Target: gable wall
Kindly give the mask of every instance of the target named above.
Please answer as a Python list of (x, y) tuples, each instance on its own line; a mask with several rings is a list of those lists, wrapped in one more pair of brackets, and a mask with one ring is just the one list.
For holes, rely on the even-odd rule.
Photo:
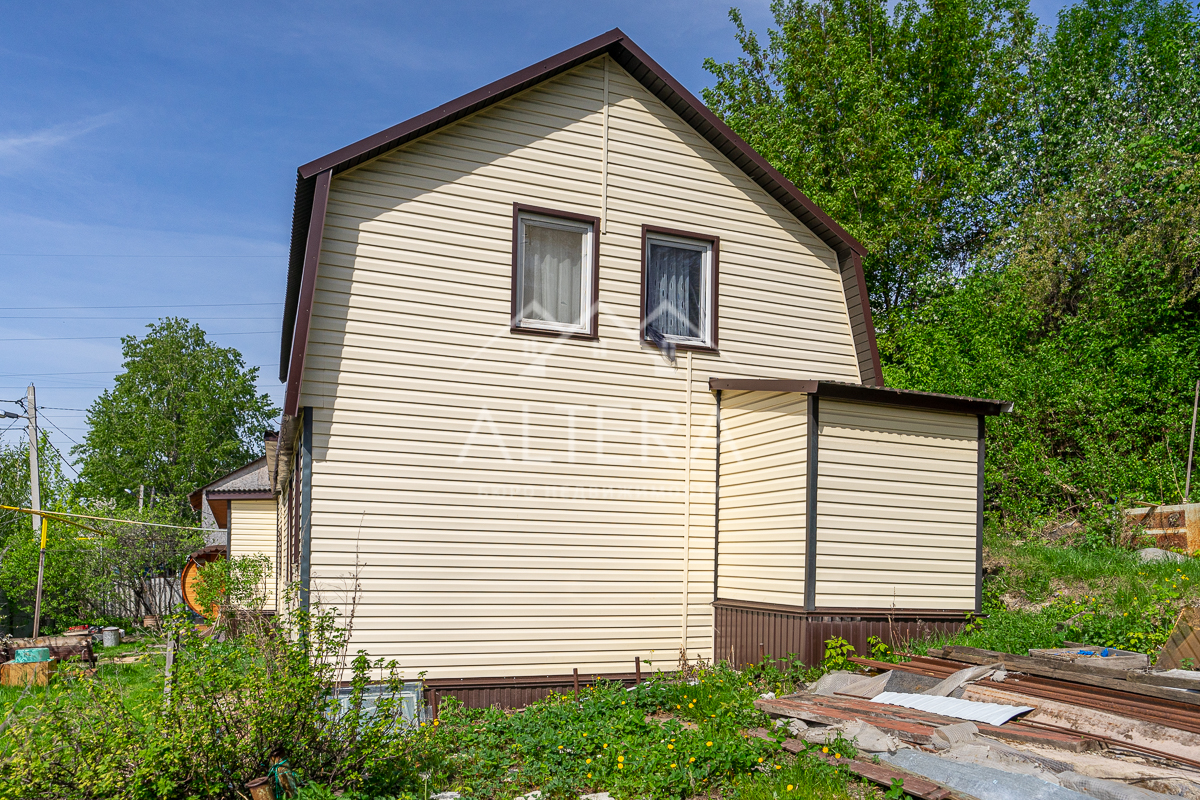
[[(860, 380), (840, 276), (833, 254), (761, 189), (610, 60), (607, 207), (602, 210), (604, 59), (599, 59), (335, 178), (330, 193), (300, 405), (315, 409), (311, 570), (315, 592), (344, 609), (356, 575), (361, 587), (352, 648), (399, 660), (409, 676), (455, 677), (631, 671), (634, 655), (674, 662), (683, 633), (689, 653), (711, 656), (716, 402), (706, 388), (709, 376)], [(509, 333), (512, 202), (608, 217), (600, 248), (599, 341), (563, 341)], [(720, 353), (692, 356), (691, 513), (685, 503), (686, 357), (672, 366), (638, 340), (641, 224), (720, 235)]]

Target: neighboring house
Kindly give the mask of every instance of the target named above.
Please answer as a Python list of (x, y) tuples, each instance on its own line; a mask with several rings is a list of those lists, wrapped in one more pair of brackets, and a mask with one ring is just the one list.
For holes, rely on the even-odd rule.
[[(218, 527), (218, 535), (206, 537), (206, 545), (227, 544), (229, 558), (255, 555), (267, 556), (271, 564), (271, 573), (267, 579), (265, 611), (277, 611), (277, 523), (276, 500), (272, 490), (268, 472), (268, 458), (264, 456), (232, 472), (193, 492), (189, 497), (192, 507), (201, 512), (206, 528), (209, 519)], [(274, 435), (268, 435), (268, 455), (274, 452)]]
[(980, 602), (982, 415), (1000, 413), (1001, 403), (883, 389), (861, 263), (864, 249), (617, 29), (431, 111), (299, 168), (281, 351), (286, 415), (270, 473), (279, 498), (280, 586), (297, 580), (302, 604), (319, 600), (347, 612), (358, 586), (351, 649), (398, 660), (410, 677), (427, 671), (430, 685), (484, 703), (499, 680), (517, 703), (580, 674), (630, 674), (636, 657), (670, 667), (680, 654), (757, 661), (760, 653), (820, 655), (820, 637), (832, 630), (864, 647), (867, 634), (958, 625)]

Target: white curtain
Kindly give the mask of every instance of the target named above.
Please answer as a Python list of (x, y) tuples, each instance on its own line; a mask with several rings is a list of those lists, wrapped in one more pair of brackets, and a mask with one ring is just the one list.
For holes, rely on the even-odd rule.
[(582, 298), (583, 258), (586, 233), (577, 229), (573, 230), (527, 220), (523, 224), (524, 233), (522, 273), (522, 319), (532, 320), (579, 326), (582, 322)]
[(649, 242), (647, 258), (647, 324), (665, 336), (704, 340), (702, 296), (704, 289), (704, 250), (673, 246), (659, 242)]

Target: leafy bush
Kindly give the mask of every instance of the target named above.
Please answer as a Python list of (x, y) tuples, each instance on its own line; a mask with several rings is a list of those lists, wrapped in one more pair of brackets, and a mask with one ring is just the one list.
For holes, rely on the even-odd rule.
[[(170, 633), (180, 645), (169, 677), (156, 672), (152, 691), (130, 698), (118, 683), (77, 673), (61, 675), (62, 685), (39, 706), (24, 709), (0, 737), (0, 754), (6, 764), (0, 782), (0, 798), (63, 798), (238, 797), (248, 780), (267, 774), (273, 759), (283, 759), (303, 777), (343, 788), (382, 793), (416, 785), (416, 774), (409, 768), (407, 727), (402, 719), (399, 692), (402, 686), (395, 665), (369, 661), (363, 653), (347, 658), (345, 629), (338, 626), (334, 609), (315, 614), (295, 613), (277, 627), (239, 622), (240, 636), (226, 640), (200, 637), (186, 619), (174, 618)], [(383, 691), (372, 710), (365, 701), (371, 674), (384, 674)], [(346, 696), (339, 701), (337, 688), (348, 684)]]

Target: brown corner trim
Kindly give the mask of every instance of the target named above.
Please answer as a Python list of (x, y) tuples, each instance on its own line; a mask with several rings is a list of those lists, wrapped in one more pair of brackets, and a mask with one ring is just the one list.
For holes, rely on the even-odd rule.
[(710, 390), (768, 391), (773, 392), (801, 392), (815, 396), (868, 403), (983, 415), (997, 415), (1011, 410), (1011, 404), (1003, 401), (988, 399), (964, 397), (845, 383), (833, 381), (777, 379), (739, 379), (709, 378)]
[(773, 613), (781, 613), (810, 618), (819, 617), (857, 617), (915, 619), (961, 619), (972, 611), (968, 610), (890, 608), (849, 608), (819, 607), (807, 610), (800, 606), (796, 606), (739, 600), (718, 599), (712, 603), (714, 607)]
[(983, 591), (983, 539), (984, 517), (985, 464), (986, 448), (986, 418), (981, 414), (978, 418), (977, 490), (976, 519), (976, 579), (975, 608), (976, 613), (982, 613)]
[(301, 273), (299, 294), (293, 329), (284, 406), (284, 415), (297, 416), (302, 376), (312, 312), (323, 231), (332, 174), (329, 169), (316, 176), (314, 193)]
[(807, 398), (807, 412), (806, 429), (807, 449), (805, 502), (806, 508), (805, 568), (804, 588), (806, 609), (812, 610), (816, 607), (818, 538), (819, 466), (820, 445), (819, 440), (819, 397), (815, 394), (809, 394)]
[(646, 332), (647, 235), (658, 234), (710, 243), (711, 249), (711, 280), (708, 288), (710, 308), (709, 337), (710, 344), (684, 343), (675, 343), (675, 351), (719, 353), (719, 254), (720, 240), (719, 236), (650, 225), (642, 224), (641, 229), (640, 284), (639, 301), (639, 326), (642, 342), (650, 342)]
[[(600, 234), (600, 218), (580, 213), (540, 207), (513, 202), (512, 227), (510, 306), (510, 333), (529, 334), (562, 339), (598, 340), (598, 317)], [(571, 332), (547, 330), (520, 326), (518, 296), (519, 266), (518, 259), (519, 217), (521, 213), (533, 214), (587, 223), (592, 226), (592, 280), (589, 317), (586, 331)]]

